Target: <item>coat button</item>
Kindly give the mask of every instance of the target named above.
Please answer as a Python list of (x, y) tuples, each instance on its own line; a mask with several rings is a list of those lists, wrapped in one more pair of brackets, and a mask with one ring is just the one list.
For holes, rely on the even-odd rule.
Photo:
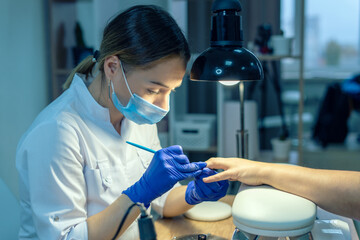
[(112, 178), (111, 177), (107, 177), (104, 179), (106, 183), (111, 183), (112, 182)]

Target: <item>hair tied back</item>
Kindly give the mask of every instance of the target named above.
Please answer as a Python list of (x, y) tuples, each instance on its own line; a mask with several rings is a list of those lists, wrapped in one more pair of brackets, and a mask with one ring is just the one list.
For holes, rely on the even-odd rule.
[(98, 50), (97, 50), (93, 53), (93, 57), (92, 62), (97, 62), (98, 59), (100, 54)]

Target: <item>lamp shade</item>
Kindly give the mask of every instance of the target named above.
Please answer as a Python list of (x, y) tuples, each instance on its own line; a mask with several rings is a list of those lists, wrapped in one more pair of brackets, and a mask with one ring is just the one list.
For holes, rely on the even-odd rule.
[(216, 0), (213, 4), (212, 9), (211, 40), (210, 47), (203, 52), (197, 57), (192, 66), (190, 76), (190, 80), (201, 81), (240, 81), (263, 80), (263, 70), (260, 62), (257, 57), (243, 46), (243, 39), (241, 23), (241, 17), (239, 14), (241, 7), (239, 0)]
[(199, 56), (197, 58), (193, 64), (190, 76), (192, 80), (199, 81), (240, 81), (263, 80), (263, 72), (261, 64), (255, 55), (246, 49), (241, 47), (221, 47), (217, 46), (215, 47), (211, 47), (206, 50)]

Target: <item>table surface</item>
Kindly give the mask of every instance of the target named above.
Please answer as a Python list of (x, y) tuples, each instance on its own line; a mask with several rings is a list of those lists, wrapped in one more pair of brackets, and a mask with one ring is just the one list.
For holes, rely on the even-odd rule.
[[(233, 223), (233, 218), (231, 217), (227, 219), (219, 221), (209, 222), (197, 221), (189, 219), (181, 215), (173, 218), (168, 218), (158, 219), (155, 223), (155, 227), (157, 234), (157, 239), (166, 240), (170, 240), (174, 237), (178, 237), (186, 235), (195, 234), (210, 234), (227, 239), (231, 239), (233, 233), (235, 229), (235, 225)], [(341, 216), (330, 213), (318, 207), (317, 214), (318, 219), (338, 219), (347, 222), (350, 228), (352, 240), (359, 240), (352, 220)], [(219, 200), (226, 203), (232, 205), (235, 197), (235, 195), (226, 195), (225, 197)]]
[[(219, 221), (209, 222), (197, 221), (189, 219), (183, 216), (178, 216), (173, 218), (165, 218), (155, 221), (155, 227), (157, 234), (157, 239), (165, 240), (169, 240), (174, 237), (178, 237), (191, 234), (206, 234), (210, 233), (213, 235), (225, 238), (230, 240), (235, 229), (232, 217)], [(218, 200), (232, 205), (235, 195), (228, 195), (223, 198)]]

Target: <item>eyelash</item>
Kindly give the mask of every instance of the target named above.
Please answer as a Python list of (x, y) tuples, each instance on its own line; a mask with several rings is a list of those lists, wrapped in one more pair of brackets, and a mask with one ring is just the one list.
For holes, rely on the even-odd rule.
[(156, 92), (149, 89), (147, 90), (149, 94), (155, 94), (156, 95), (160, 93), (160, 91)]
[[(156, 95), (160, 93), (160, 91), (156, 92), (157, 91), (153, 91), (149, 89), (147, 90), (149, 94), (155, 94)], [(173, 89), (170, 91), (174, 93), (177, 91), (174, 89)]]

